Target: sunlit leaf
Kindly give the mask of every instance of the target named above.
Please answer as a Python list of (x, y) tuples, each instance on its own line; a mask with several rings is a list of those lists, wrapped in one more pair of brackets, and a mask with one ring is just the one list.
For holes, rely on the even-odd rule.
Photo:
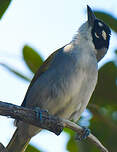
[(42, 65), (43, 61), (42, 57), (33, 49), (30, 47), (26, 45), (25, 45), (23, 49), (23, 54), (24, 60), (30, 70), (34, 73), (36, 72), (38, 68)]
[(0, 0), (0, 20), (1, 18), (10, 4), (10, 2), (13, 0)]
[(78, 152), (78, 148), (79, 150), (78, 145), (75, 139), (75, 132), (70, 129), (66, 128), (64, 130), (68, 135), (69, 133), (70, 138), (69, 139), (66, 147), (69, 152)]
[(75, 141), (74, 137), (71, 137), (68, 142), (67, 145), (67, 150), (70, 152), (78, 152), (78, 148), (79, 150), (77, 142)]
[(64, 128), (64, 132), (65, 132), (71, 136), (74, 136), (75, 134), (74, 130), (73, 132), (72, 129)]
[(25, 80), (29, 82), (31, 81), (30, 78), (29, 78), (26, 76), (25, 76), (16, 70), (9, 66), (5, 64), (0, 63), (1, 67), (2, 66), (12, 73)]
[(28, 145), (28, 146), (25, 151), (26, 152), (43, 152), (39, 150), (38, 149), (31, 145)]
[(111, 27), (113, 31), (117, 32), (117, 25), (116, 27), (117, 23), (117, 18), (114, 17), (108, 13), (104, 12), (96, 11), (95, 12), (96, 17), (100, 18), (102, 20), (106, 23)]

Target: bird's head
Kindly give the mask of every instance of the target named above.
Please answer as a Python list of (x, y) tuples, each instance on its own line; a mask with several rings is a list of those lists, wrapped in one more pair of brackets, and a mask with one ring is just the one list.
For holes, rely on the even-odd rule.
[[(99, 61), (103, 58), (107, 51), (109, 47), (109, 44), (111, 32), (110, 28), (101, 20), (97, 18), (96, 17), (93, 12), (89, 6), (87, 6), (87, 11), (88, 21), (83, 24), (79, 29), (78, 33), (78, 37), (76, 38), (80, 37), (82, 40), (84, 44), (87, 40), (89, 43), (89, 45), (93, 45), (90, 47), (94, 47), (96, 54), (97, 60)], [(80, 42), (81, 44), (81, 41)]]

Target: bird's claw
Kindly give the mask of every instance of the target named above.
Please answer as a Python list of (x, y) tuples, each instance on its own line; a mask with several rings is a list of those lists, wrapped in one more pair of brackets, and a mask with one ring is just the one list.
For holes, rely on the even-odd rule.
[(77, 133), (77, 134), (75, 138), (75, 139), (80, 141), (87, 138), (90, 133), (90, 129), (83, 127), (82, 128), (82, 133), (80, 134)]
[(42, 122), (42, 112), (49, 112), (47, 110), (43, 110), (38, 107), (35, 108), (36, 115), (37, 121), (39, 118), (40, 122)]

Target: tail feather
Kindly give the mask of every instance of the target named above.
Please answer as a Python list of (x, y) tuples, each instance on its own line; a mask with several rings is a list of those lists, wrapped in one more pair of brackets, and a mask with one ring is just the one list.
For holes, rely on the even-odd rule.
[(7, 148), (8, 152), (24, 152), (31, 138), (27, 136), (24, 137), (24, 136), (18, 134), (19, 130), (20, 129), (16, 129), (16, 130), (12, 138), (7, 146)]

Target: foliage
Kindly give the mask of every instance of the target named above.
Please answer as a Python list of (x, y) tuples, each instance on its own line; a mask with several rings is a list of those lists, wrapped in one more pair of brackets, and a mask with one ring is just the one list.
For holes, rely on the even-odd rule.
[(30, 78), (29, 78), (26, 76), (25, 76), (20, 72), (15, 69), (14, 69), (11, 67), (5, 64), (1, 63), (0, 64), (0, 65), (7, 69), (9, 71), (16, 75), (20, 78), (30, 82), (31, 81)]
[(43, 62), (43, 61), (42, 57), (33, 49), (30, 47), (26, 45), (25, 45), (23, 49), (23, 57), (25, 62), (30, 70), (34, 73), (36, 72), (40, 65), (41, 66)]
[[(91, 98), (90, 105), (89, 103), (88, 108), (92, 114), (92, 118), (90, 121), (90, 127), (94, 135), (96, 135), (104, 144), (111, 151), (116, 152), (117, 146), (116, 142), (117, 140), (117, 82), (117, 66), (115, 61), (114, 60), (110, 62), (109, 62), (104, 65), (99, 69), (99, 73), (98, 82), (95, 90)], [(25, 45), (22, 51), (23, 57), (23, 58), (28, 68), (34, 73), (35, 73), (38, 68), (42, 65), (43, 61), (42, 57), (35, 50), (29, 46)], [(68, 134), (69, 134), (69, 140), (67, 144), (67, 150), (71, 152), (84, 152), (88, 151), (93, 152), (98, 152), (98, 151), (95, 146), (85, 141), (83, 142), (76, 142), (74, 139), (75, 133), (68, 129), (63, 130)], [(107, 13), (103, 12), (95, 11), (96, 16), (101, 19), (108, 23), (114, 32), (117, 32), (117, 28), (116, 23), (117, 25), (117, 19), (111, 15)], [(19, 72), (18, 72), (11, 67), (5, 64), (1, 64), (11, 72), (15, 74), (21, 78), (25, 79), (26, 81), (30, 81), (30, 79)], [(0, 12), (0, 17), (2, 17), (4, 12), (8, 6), (10, 2), (10, 0), (1, 0), (0, 3), (0, 8), (1, 14)], [(40, 151), (34, 148), (34, 147), (29, 145), (26, 151), (27, 152), (31, 151), (32, 152), (38, 152)], [(117, 50), (115, 54), (117, 60)]]
[(10, 4), (11, 2), (11, 0), (0, 0), (0, 20), (1, 18)]

